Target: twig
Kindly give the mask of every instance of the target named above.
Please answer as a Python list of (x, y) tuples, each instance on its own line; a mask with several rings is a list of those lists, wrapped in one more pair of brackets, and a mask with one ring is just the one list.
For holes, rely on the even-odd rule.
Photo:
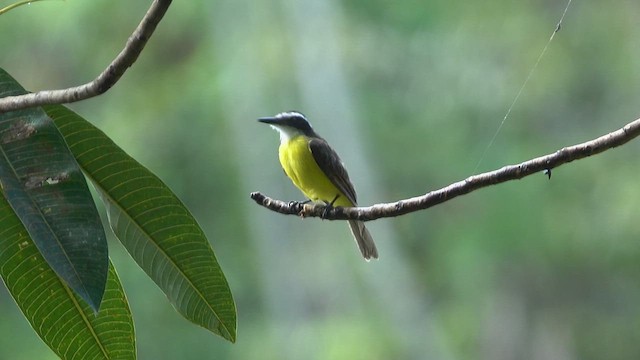
[[(337, 207), (328, 212), (324, 218), (330, 220), (340, 220), (355, 219), (365, 221), (388, 217), (393, 217), (428, 208), (481, 188), (517, 179), (543, 171), (549, 171), (566, 163), (594, 155), (615, 147), (622, 145), (640, 135), (640, 119), (631, 122), (620, 129), (589, 141), (572, 146), (563, 148), (553, 153), (514, 165), (510, 165), (493, 171), (471, 176), (440, 189), (432, 191), (421, 196), (406, 199), (391, 203), (385, 203), (364, 207), (341, 208)], [(308, 217), (322, 217), (325, 206), (320, 204), (308, 204), (290, 203), (279, 200), (272, 199), (258, 192), (253, 192), (250, 197), (259, 204), (271, 210), (284, 214), (293, 214)]]
[(22, 0), (17, 2), (4, 7), (5, 8), (0, 8), (0, 15), (2, 15), (21, 6), (28, 5), (34, 2), (45, 1), (43, 0)]
[(61, 104), (74, 102), (86, 99), (102, 94), (112, 87), (121, 77), (124, 73), (136, 60), (160, 21), (166, 12), (172, 0), (154, 0), (149, 9), (137, 27), (129, 38), (123, 49), (108, 66), (97, 78), (90, 82), (76, 87), (58, 90), (46, 90), (23, 95), (0, 98), (0, 113), (49, 104)]

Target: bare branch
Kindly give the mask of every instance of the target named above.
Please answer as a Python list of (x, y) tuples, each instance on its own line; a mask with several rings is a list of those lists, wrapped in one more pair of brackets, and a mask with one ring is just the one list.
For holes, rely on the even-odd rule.
[[(620, 129), (597, 138), (583, 143), (561, 149), (553, 153), (514, 165), (506, 166), (500, 169), (472, 176), (440, 189), (432, 191), (421, 196), (406, 199), (391, 203), (376, 204), (368, 207), (335, 208), (328, 212), (324, 218), (330, 220), (340, 220), (355, 219), (365, 221), (388, 217), (393, 217), (428, 208), (484, 187), (522, 178), (543, 171), (555, 168), (569, 162), (591, 156), (624, 144), (640, 135), (640, 118)], [(322, 217), (325, 205), (290, 203), (272, 199), (258, 192), (253, 192), (250, 197), (259, 204), (271, 210), (284, 214), (294, 214), (306, 217)]]
[(22, 0), (17, 2), (4, 7), (5, 8), (0, 8), (0, 15), (2, 15), (6, 13), (11, 10), (13, 10), (21, 6), (28, 5), (34, 2), (45, 1), (43, 0)]
[(16, 96), (11, 96), (0, 98), (0, 113), (49, 104), (61, 104), (74, 102), (86, 99), (102, 94), (112, 87), (121, 77), (124, 73), (136, 60), (160, 21), (166, 12), (172, 0), (155, 0), (137, 27), (129, 38), (123, 49), (101, 74), (91, 82), (72, 88), (57, 90), (47, 90)]

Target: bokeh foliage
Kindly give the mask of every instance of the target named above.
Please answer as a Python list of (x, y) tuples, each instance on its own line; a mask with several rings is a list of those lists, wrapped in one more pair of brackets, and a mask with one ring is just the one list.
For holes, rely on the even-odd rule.
[[(369, 226), (380, 247), (381, 261), (365, 264), (358, 256), (344, 224), (279, 216), (253, 206), (247, 193), (257, 190), (285, 199), (301, 199), (277, 166), (277, 135), (256, 124), (254, 119), (288, 109), (302, 110), (345, 159), (363, 205), (418, 195), (470, 175), (557, 22), (565, 4), (552, 1), (393, 1), (346, 1), (218, 2), (175, 2), (138, 62), (110, 92), (96, 99), (71, 105), (167, 182), (194, 213), (212, 242), (239, 305), (239, 342), (232, 346), (190, 325), (174, 313), (161, 294), (113, 241), (111, 253), (129, 298), (136, 325), (140, 358), (384, 359), (388, 358), (509, 359), (543, 358), (620, 359), (639, 358), (640, 303), (640, 228), (635, 221), (638, 205), (638, 142), (556, 169), (550, 182), (542, 175), (474, 193), (421, 213), (375, 222)], [(598, 136), (638, 117), (637, 99), (640, 94), (638, 1), (610, 3), (591, 0), (572, 3), (564, 24), (477, 171), (493, 169)], [(119, 49), (149, 4), (142, 2), (119, 4), (104, 0), (88, 2), (74, 1), (36, 3), (2, 17), (2, 29), (20, 29), (19, 40), (13, 31), (0, 31), (1, 65), (31, 90), (83, 83), (97, 74)], [(0, 358), (23, 359), (51, 357), (2, 289), (0, 303), (3, 313), (0, 335)]]

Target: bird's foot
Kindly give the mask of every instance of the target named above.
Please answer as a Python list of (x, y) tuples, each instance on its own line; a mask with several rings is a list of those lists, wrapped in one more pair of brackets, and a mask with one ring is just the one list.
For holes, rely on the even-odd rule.
[(326, 219), (330, 211), (334, 209), (334, 207), (333, 205), (340, 195), (338, 193), (330, 203), (326, 203), (326, 205), (321, 215), (321, 219)]
[(297, 214), (303, 218), (305, 217), (304, 210), (303, 212), (304, 208), (303, 205), (308, 203), (312, 201), (310, 200), (302, 201), (298, 201), (292, 200), (294, 201), (289, 201), (289, 203), (288, 204), (290, 208), (295, 208), (295, 210), (299, 213)]
[(301, 201), (291, 200), (293, 201), (289, 201), (288, 205), (290, 206), (288, 207), (300, 206), (308, 203), (312, 201), (311, 200)]
[(333, 203), (327, 203), (321, 214), (321, 219), (326, 219), (328, 215), (334, 208), (335, 207), (331, 204)]

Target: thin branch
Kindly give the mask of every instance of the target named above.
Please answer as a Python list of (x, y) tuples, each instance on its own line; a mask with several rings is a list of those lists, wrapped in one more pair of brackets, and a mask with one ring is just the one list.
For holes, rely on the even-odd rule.
[[(620, 129), (589, 141), (572, 146), (563, 148), (553, 153), (514, 165), (506, 166), (500, 169), (472, 176), (440, 189), (432, 191), (421, 196), (406, 199), (391, 203), (378, 204), (367, 207), (335, 208), (328, 212), (324, 218), (330, 220), (340, 220), (355, 219), (365, 221), (388, 217), (394, 217), (428, 208), (484, 187), (522, 178), (543, 171), (549, 171), (566, 163), (594, 155), (624, 144), (640, 135), (640, 118)], [(272, 199), (258, 192), (253, 192), (250, 197), (257, 203), (271, 210), (284, 214), (293, 214), (305, 217), (322, 217), (325, 206), (320, 204), (310, 204), (290, 203), (279, 200)]]
[(137, 27), (129, 38), (123, 49), (108, 66), (97, 78), (90, 82), (79, 86), (58, 90), (46, 90), (23, 95), (0, 98), (0, 113), (49, 104), (61, 104), (74, 102), (87, 99), (102, 94), (112, 87), (121, 77), (124, 73), (137, 59), (156, 27), (163, 17), (172, 1), (173, 0), (154, 0), (149, 9)]
[(45, 1), (43, 0), (22, 0), (17, 2), (4, 7), (5, 8), (0, 8), (0, 15), (2, 15), (6, 13), (11, 10), (13, 10), (21, 6), (28, 5), (34, 2)]

